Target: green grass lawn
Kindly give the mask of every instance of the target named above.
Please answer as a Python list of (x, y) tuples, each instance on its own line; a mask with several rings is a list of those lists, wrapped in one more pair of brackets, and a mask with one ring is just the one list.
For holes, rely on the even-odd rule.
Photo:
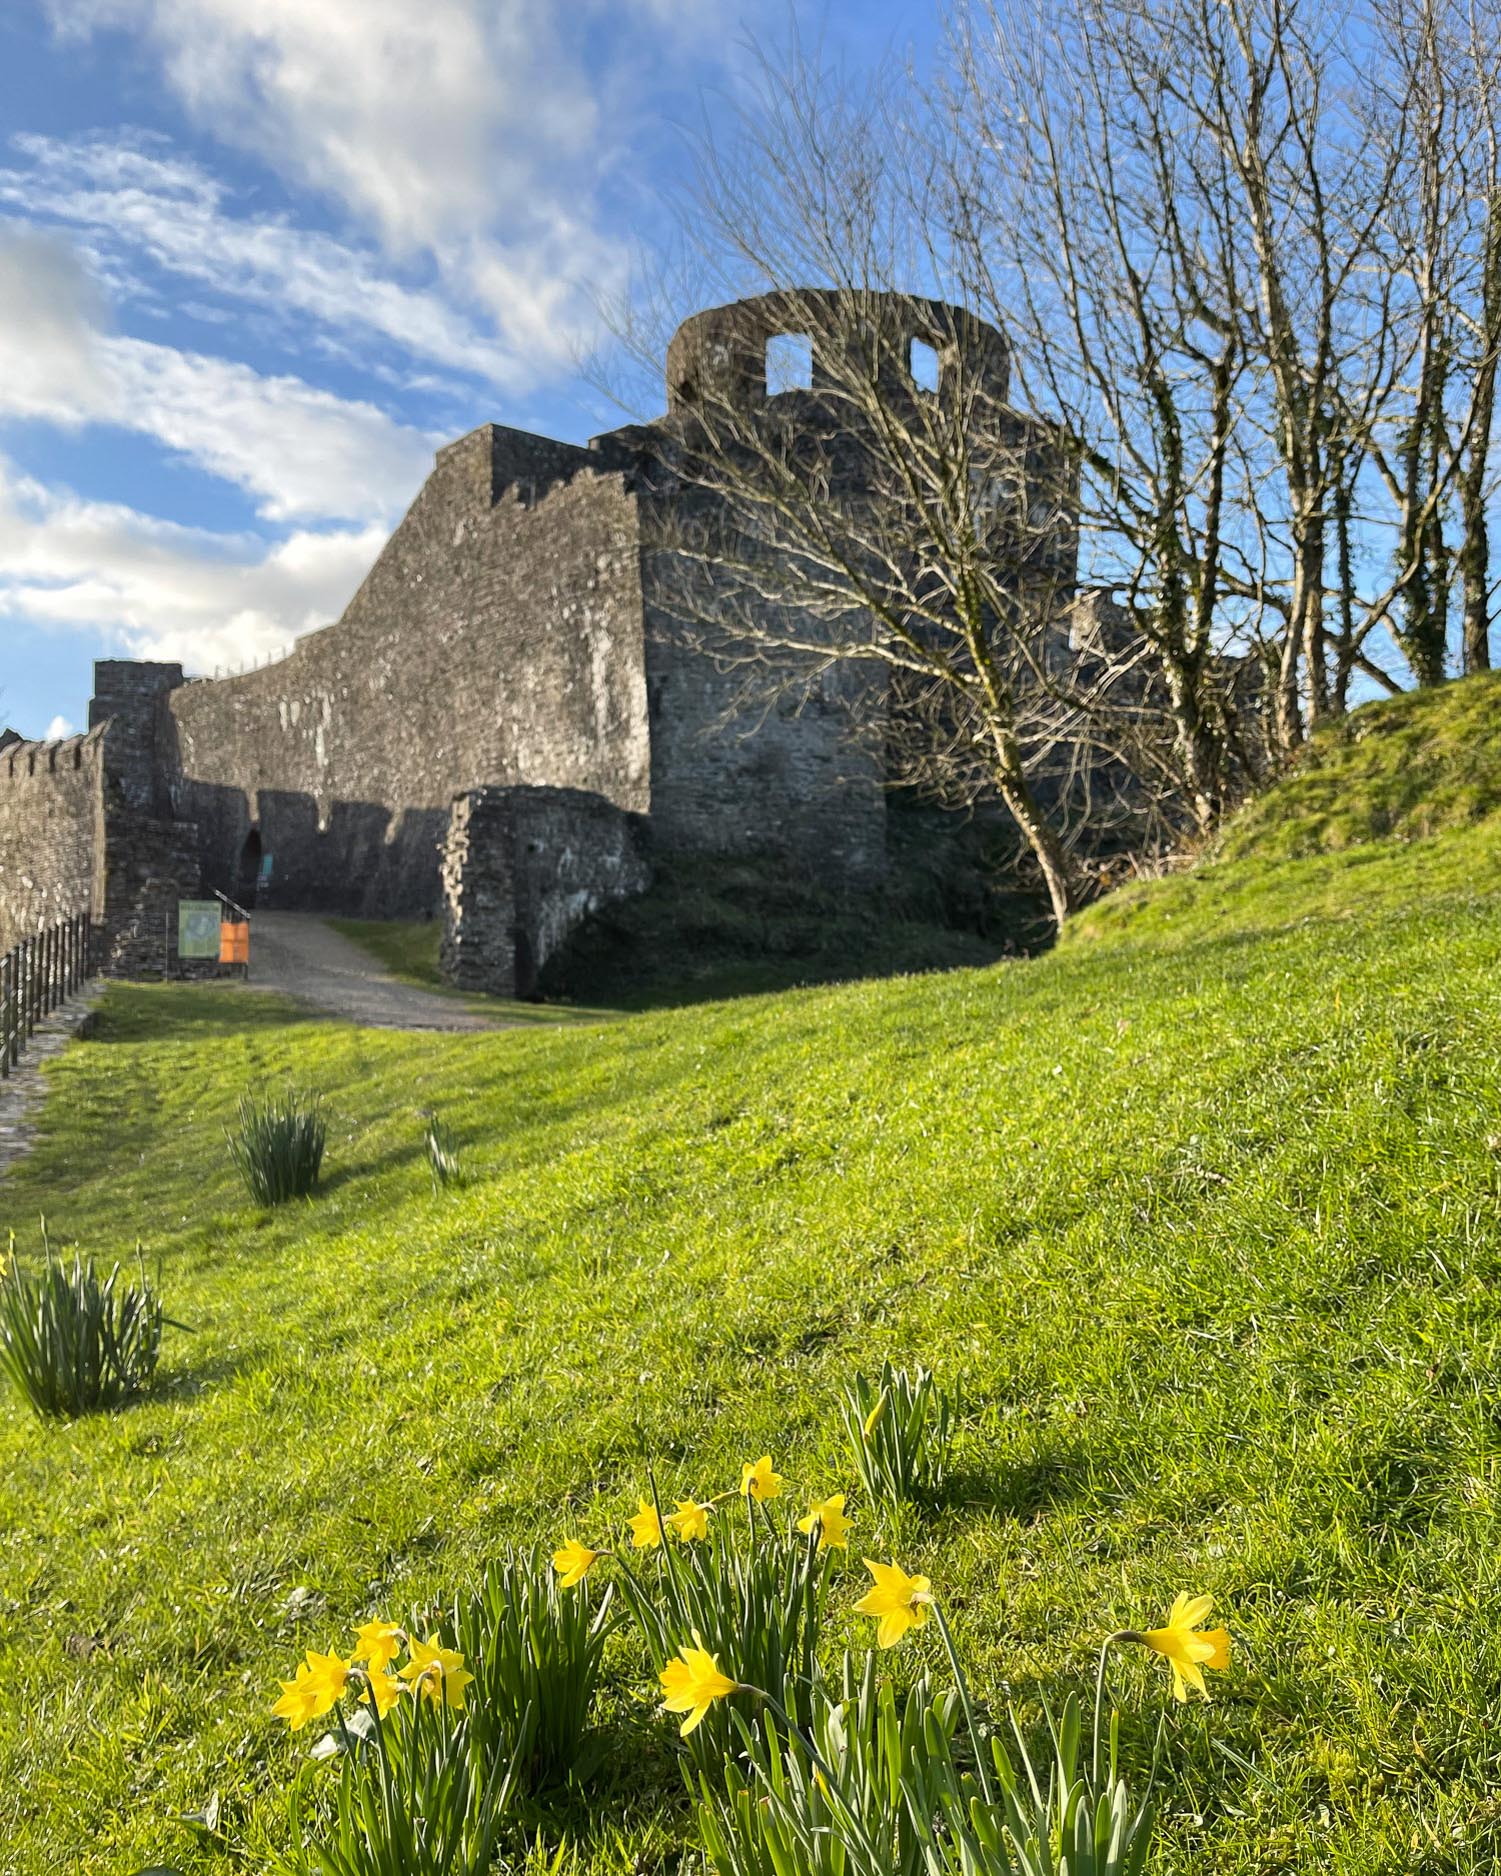
[[(1501, 821), (1465, 811), (1427, 838), (1261, 860), (1249, 852), (1098, 908), (1056, 952), (1032, 962), (770, 996), (551, 1030), (434, 1038), (332, 1027), (234, 989), (115, 988), (98, 1037), (54, 1066), (40, 1149), (0, 1186), (0, 1223), (113, 1257), (142, 1244), (188, 1333), (170, 1337), (159, 1398), (121, 1414), (54, 1428), (0, 1402), (0, 1860), (6, 1873), (260, 1872), (285, 1842), (284, 1791), (302, 1745), (267, 1715), (279, 1675), (371, 1614), (430, 1606), (508, 1538), (618, 1535), (651, 1463), (666, 1498), (733, 1485), (741, 1461), (769, 1449), (800, 1495), (848, 1489), (856, 1524), (841, 1612), (860, 1594), (866, 1553), (930, 1574), (985, 1699), (1023, 1707), (1086, 1678), (1105, 1631), (1160, 1620), (1178, 1589), (1212, 1591), (1237, 1640), (1212, 1704), (1167, 1711), (1160, 1872), (1222, 1876), (1481, 1876), (1501, 1860), (1501, 1003)], [(611, 1653), (601, 1717), (610, 1748), (590, 1803), (535, 1822), (535, 1859), (634, 1876), (676, 1871), (691, 1843), (673, 1746), (638, 1659), (624, 1642)], [(883, 1358), (931, 1364), (964, 1398), (957, 1472), (940, 1508), (893, 1518), (860, 1501), (836, 1424), (840, 1384)], [(236, 1186), (222, 1132), (245, 1085), (321, 1087), (333, 1118), (326, 1188), (310, 1205), (258, 1214)], [(466, 1189), (434, 1197), (421, 1149), (421, 1108), (451, 1121), (472, 1173)], [(1145, 1659), (1121, 1670), (1131, 1754), (1146, 1763), (1166, 1681)], [(893, 1658), (901, 1674), (940, 1661), (931, 1626)], [(221, 1826), (212, 1840), (175, 1820), (218, 1793)], [(870, 1623), (840, 1613), (834, 1645), (868, 1646)]]

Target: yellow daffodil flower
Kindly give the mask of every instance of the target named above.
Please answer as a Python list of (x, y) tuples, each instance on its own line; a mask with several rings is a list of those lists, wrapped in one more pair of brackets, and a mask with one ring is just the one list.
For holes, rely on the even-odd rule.
[(578, 1540), (570, 1538), (553, 1554), (552, 1564), (559, 1577), (559, 1588), (570, 1589), (580, 1583), (601, 1555), (599, 1551), (590, 1548)]
[(465, 1669), (462, 1653), (441, 1647), (436, 1636), (430, 1636), (425, 1643), (414, 1639), (410, 1646), (410, 1658), (400, 1672), (402, 1679), (410, 1683), (414, 1692), (437, 1702), (441, 1699), (451, 1708), (462, 1711), (465, 1703), (465, 1688), (475, 1677)]
[(855, 1606), (855, 1612), (879, 1618), (877, 1641), (881, 1648), (894, 1647), (911, 1629), (923, 1626), (928, 1619), (928, 1605), (933, 1601), (927, 1576), (909, 1576), (895, 1564), (881, 1564), (866, 1558), (865, 1566), (874, 1578), (874, 1587)]
[(361, 1626), (356, 1634), (356, 1644), (351, 1660), (365, 1663), (372, 1676), (381, 1674), (393, 1664), (405, 1639), (404, 1632), (396, 1625), (380, 1620), (375, 1620)]
[(773, 1472), (770, 1454), (761, 1456), (755, 1463), (743, 1463), (740, 1490), (742, 1494), (761, 1501), (771, 1500), (781, 1495), (783, 1484), (782, 1476)]
[(1213, 1601), (1209, 1595), (1191, 1596), (1185, 1592), (1177, 1595), (1164, 1627), (1137, 1633), (1136, 1638), (1168, 1660), (1173, 1673), (1173, 1692), (1178, 1701), (1187, 1701), (1190, 1688), (1208, 1696), (1201, 1669), (1225, 1670), (1230, 1664), (1230, 1635), (1224, 1628), (1205, 1632), (1198, 1627), (1212, 1613)]
[(643, 1498), (639, 1500), (638, 1514), (626, 1521), (632, 1535), (633, 1547), (639, 1549), (655, 1548), (663, 1543), (662, 1523), (656, 1507)]
[(704, 1539), (708, 1533), (709, 1506), (691, 1499), (677, 1502), (676, 1511), (666, 1519), (667, 1526), (685, 1543)]
[(281, 1682), (282, 1694), (271, 1710), (272, 1714), (287, 1721), (295, 1733), (317, 1716), (320, 1688), (314, 1680), (308, 1662), (299, 1663), (293, 1680)]
[(664, 1696), (664, 1707), (668, 1712), (687, 1715), (680, 1728), (681, 1735), (686, 1737), (698, 1726), (714, 1702), (735, 1692), (738, 1684), (720, 1671), (715, 1657), (703, 1649), (700, 1638), (695, 1632), (695, 1647), (682, 1647), (678, 1656), (669, 1661), (659, 1677)]
[(368, 1699), (375, 1709), (378, 1717), (383, 1720), (401, 1698), (402, 1689), (399, 1681), (387, 1672), (371, 1672), (363, 1699)]
[(324, 1654), (308, 1651), (306, 1665), (309, 1671), (308, 1689), (315, 1700), (311, 1717), (320, 1717), (330, 1711), (344, 1693), (349, 1677), (351, 1663), (343, 1660), (334, 1653)]
[(863, 1423), (863, 1432), (865, 1439), (869, 1439), (882, 1416), (887, 1403), (887, 1390), (883, 1389), (879, 1395), (873, 1407)]
[(816, 1526), (819, 1534), (819, 1548), (847, 1548), (847, 1535), (853, 1521), (844, 1516), (845, 1495), (835, 1494), (813, 1505), (806, 1517), (798, 1521), (798, 1531), (810, 1535)]

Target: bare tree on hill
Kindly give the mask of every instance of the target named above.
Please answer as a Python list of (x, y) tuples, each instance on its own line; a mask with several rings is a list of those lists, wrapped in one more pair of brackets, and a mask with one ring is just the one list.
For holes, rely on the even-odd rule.
[[(798, 50), (764, 62), (758, 103), (707, 142), (688, 227), (697, 274), (728, 301), (760, 294), (774, 329), (812, 342), (812, 382), (746, 401), (758, 356), (730, 383), (705, 372), (669, 473), (706, 500), (677, 540), (682, 627), (750, 688), (834, 686), (850, 712), (880, 726), (889, 771), (944, 801), (1000, 800), (1021, 828), (1061, 919), (1085, 890), (1080, 827), (1114, 823), (1139, 842), (1211, 827), (1359, 689), (1442, 679), (1457, 595), (1466, 670), (1490, 663), (1492, 446), (1501, 322), (1501, 0), (967, 0), (957, 11), (943, 80), (855, 96)], [(879, 313), (891, 294), (925, 309), (922, 337), (943, 362), (935, 390), (915, 385), (906, 349), (914, 328)], [(1003, 332), (1017, 410), (1004, 372), (976, 366), (975, 331)], [(727, 606), (696, 602), (694, 560), (712, 560)], [(1077, 585), (1120, 597), (1075, 604)]]

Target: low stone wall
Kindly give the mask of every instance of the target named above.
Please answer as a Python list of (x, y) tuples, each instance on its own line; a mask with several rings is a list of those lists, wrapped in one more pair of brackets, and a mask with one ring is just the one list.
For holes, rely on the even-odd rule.
[(443, 974), (457, 987), (512, 997), (533, 995), (541, 968), (583, 919), (607, 904), (644, 890), (650, 879), (641, 844), (640, 821), (597, 794), (564, 788), (490, 787), (463, 793), (454, 802), (442, 865), (445, 928), (441, 954)]

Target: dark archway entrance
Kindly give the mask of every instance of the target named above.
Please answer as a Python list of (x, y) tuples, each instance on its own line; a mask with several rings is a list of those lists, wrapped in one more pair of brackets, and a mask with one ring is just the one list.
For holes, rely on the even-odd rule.
[(244, 910), (255, 910), (262, 872), (262, 841), (259, 829), (252, 827), (241, 850), (237, 871), (234, 898)]

